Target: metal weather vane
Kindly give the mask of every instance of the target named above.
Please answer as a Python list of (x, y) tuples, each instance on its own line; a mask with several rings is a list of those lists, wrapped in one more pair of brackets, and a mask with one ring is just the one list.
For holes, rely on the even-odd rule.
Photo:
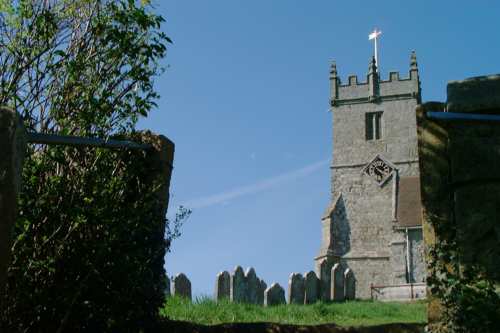
[(377, 67), (377, 72), (378, 70), (379, 65), (378, 60), (378, 55), (377, 42), (378, 38), (382, 33), (382, 31), (379, 31), (375, 28), (373, 32), (369, 34), (368, 39), (369, 40), (374, 40), (374, 53), (375, 63)]

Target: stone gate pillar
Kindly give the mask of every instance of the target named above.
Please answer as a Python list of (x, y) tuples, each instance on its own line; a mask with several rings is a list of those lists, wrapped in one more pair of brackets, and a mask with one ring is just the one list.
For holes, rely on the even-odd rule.
[[(432, 102), (421, 105), (416, 108), (422, 202), (423, 231), (428, 267), (428, 283), (434, 277), (440, 277), (440, 273), (437, 269), (440, 259), (431, 257), (430, 252), (436, 245), (452, 240), (456, 242), (456, 260), (445, 268), (450, 272), (460, 275), (463, 267), (480, 267), (487, 277), (500, 285), (500, 188), (500, 74), (449, 82), (447, 88), (447, 103)], [(446, 328), (448, 323), (443, 320), (444, 306), (428, 285), (428, 327), (431, 332)]]
[(22, 165), (26, 146), (26, 135), (24, 127), (18, 114), (10, 108), (4, 107), (0, 107), (0, 290), (3, 290), (11, 255), (12, 229), (17, 216), (17, 198), (20, 190)]
[(148, 169), (150, 179), (146, 180), (153, 185), (154, 180), (160, 182), (155, 192), (158, 205), (155, 210), (160, 218), (166, 215), (169, 201), (169, 194), (170, 182), (172, 173), (175, 148), (175, 144), (170, 140), (164, 136), (155, 134), (149, 131), (145, 131), (141, 133), (141, 141), (152, 145), (153, 149), (148, 151), (147, 167)]
[[(163, 135), (158, 135), (149, 131), (144, 131), (140, 133), (140, 142), (152, 145), (152, 149), (147, 150), (147, 157), (145, 167), (148, 173), (148, 175), (145, 180), (148, 183), (155, 189), (154, 194), (156, 198), (154, 206), (152, 207), (154, 220), (160, 220), (164, 219), (167, 213), (169, 198), (169, 192), (171, 177), (173, 169), (173, 165), (175, 149), (175, 144)], [(152, 256), (150, 267), (153, 271), (157, 272), (164, 271), (166, 250), (165, 246), (157, 249)], [(165, 240), (165, 230), (166, 226), (165, 221), (162, 223), (158, 223), (158, 229), (154, 230), (151, 235), (152, 239), (156, 239), (160, 237)], [(167, 248), (170, 247), (170, 243), (166, 243)], [(163, 281), (167, 280), (164, 276)]]

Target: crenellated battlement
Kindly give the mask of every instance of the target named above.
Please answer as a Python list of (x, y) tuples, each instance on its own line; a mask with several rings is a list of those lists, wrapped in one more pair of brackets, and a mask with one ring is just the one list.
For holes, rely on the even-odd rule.
[(349, 75), (345, 84), (342, 84), (340, 77), (338, 76), (335, 62), (332, 63), (330, 72), (331, 90), (331, 105), (335, 106), (343, 104), (356, 102), (360, 103), (367, 102), (375, 102), (380, 100), (410, 98), (420, 98), (420, 85), (415, 52), (412, 52), (408, 76), (400, 77), (400, 72), (390, 71), (387, 80), (382, 80), (380, 77), (376, 67), (375, 60), (372, 58), (369, 65), (368, 73), (365, 80), (359, 80), (357, 75)]
[[(363, 85), (368, 85), (368, 81), (367, 77), (364, 81), (360, 81), (357, 75), (348, 75), (346, 82), (348, 83), (342, 84), (342, 81), (340, 77), (337, 78), (339, 83), (339, 87), (345, 87)], [(412, 79), (411, 77), (411, 73), (409, 73), (409, 75), (405, 77), (400, 77), (400, 73), (396, 71), (390, 71), (387, 80), (379, 79), (379, 82), (383, 84), (384, 83), (394, 82), (407, 81)]]

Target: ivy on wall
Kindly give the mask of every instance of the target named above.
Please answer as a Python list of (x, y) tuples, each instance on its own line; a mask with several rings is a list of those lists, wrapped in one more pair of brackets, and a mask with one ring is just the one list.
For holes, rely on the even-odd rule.
[[(164, 257), (172, 238), (178, 235), (181, 216), (170, 225), (165, 236), (166, 220), (162, 206), (166, 203), (158, 202), (157, 190), (164, 185), (161, 175), (150, 169), (148, 151), (130, 150), (109, 150), (98, 148), (77, 149), (69, 147), (51, 146), (41, 153), (33, 151), (28, 155), (23, 171), (23, 185), (20, 197), (19, 217), (14, 232), (13, 259), (9, 272), (5, 296), (2, 300), (2, 321), (7, 328), (22, 331), (46, 331), (55, 332), (78, 328), (91, 331), (136, 331), (154, 325), (160, 307), (164, 301), (165, 284)], [(189, 211), (181, 210), (180, 215), (189, 215)]]
[[(477, 124), (464, 124), (463, 129), (468, 133), (459, 133), (459, 126), (426, 119), (425, 112), (445, 109), (443, 103), (429, 102), (417, 108), (417, 116), (419, 143), (419, 158), (421, 177), (424, 224), (424, 238), (427, 246), (426, 257), (428, 272), (427, 283), (431, 292), (428, 311), (429, 325), (432, 332), (463, 333), (477, 332), (496, 333), (500, 324), (500, 297), (495, 290), (495, 283), (499, 283), (498, 278), (498, 265), (485, 265), (487, 257), (498, 259), (497, 252), (500, 246), (483, 246), (472, 232), (465, 232), (471, 228), (494, 231), (484, 233), (483, 243), (490, 242), (498, 221), (495, 217), (495, 210), (490, 211), (481, 204), (486, 194), (482, 196), (472, 195), (465, 210), (473, 215), (461, 216), (460, 226), (457, 222), (457, 212), (463, 211), (465, 207), (457, 207), (457, 197), (464, 198), (463, 193), (474, 194), (474, 187), (466, 187), (459, 197), (455, 195), (456, 189), (451, 176), (451, 161), (455, 157), (455, 170), (462, 167), (463, 175), (476, 176), (477, 170), (469, 169), (471, 164), (457, 165), (457, 159), (471, 157), (466, 151), (478, 151), (477, 141), (471, 138), (485, 130), (491, 134), (495, 133), (500, 139), (500, 133), (491, 126), (482, 128)], [(457, 141), (464, 138), (470, 141), (466, 145)], [(478, 214), (482, 216), (481, 221), (471, 217)], [(453, 151), (450, 147), (452, 142), (457, 142)]]
[(433, 294), (438, 297), (442, 305), (442, 314), (440, 326), (435, 328), (435, 332), (467, 333), (474, 332), (497, 332), (500, 325), (500, 295), (495, 292), (495, 282), (481, 265), (465, 264), (460, 262), (456, 243), (443, 240), (431, 248), (428, 257), (431, 261), (427, 263), (432, 272), (427, 281)]

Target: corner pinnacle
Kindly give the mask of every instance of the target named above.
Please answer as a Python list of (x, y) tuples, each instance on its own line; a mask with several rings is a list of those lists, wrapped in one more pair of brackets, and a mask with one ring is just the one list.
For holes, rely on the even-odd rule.
[(331, 62), (330, 73), (330, 77), (333, 78), (337, 78), (337, 73), (336, 62), (334, 61)]
[(370, 59), (368, 74), (373, 74), (377, 73), (377, 66), (376, 61), (374, 56), (372, 56), (371, 61)]
[(410, 70), (418, 70), (417, 63), (416, 52), (413, 50), (411, 53), (410, 66)]

